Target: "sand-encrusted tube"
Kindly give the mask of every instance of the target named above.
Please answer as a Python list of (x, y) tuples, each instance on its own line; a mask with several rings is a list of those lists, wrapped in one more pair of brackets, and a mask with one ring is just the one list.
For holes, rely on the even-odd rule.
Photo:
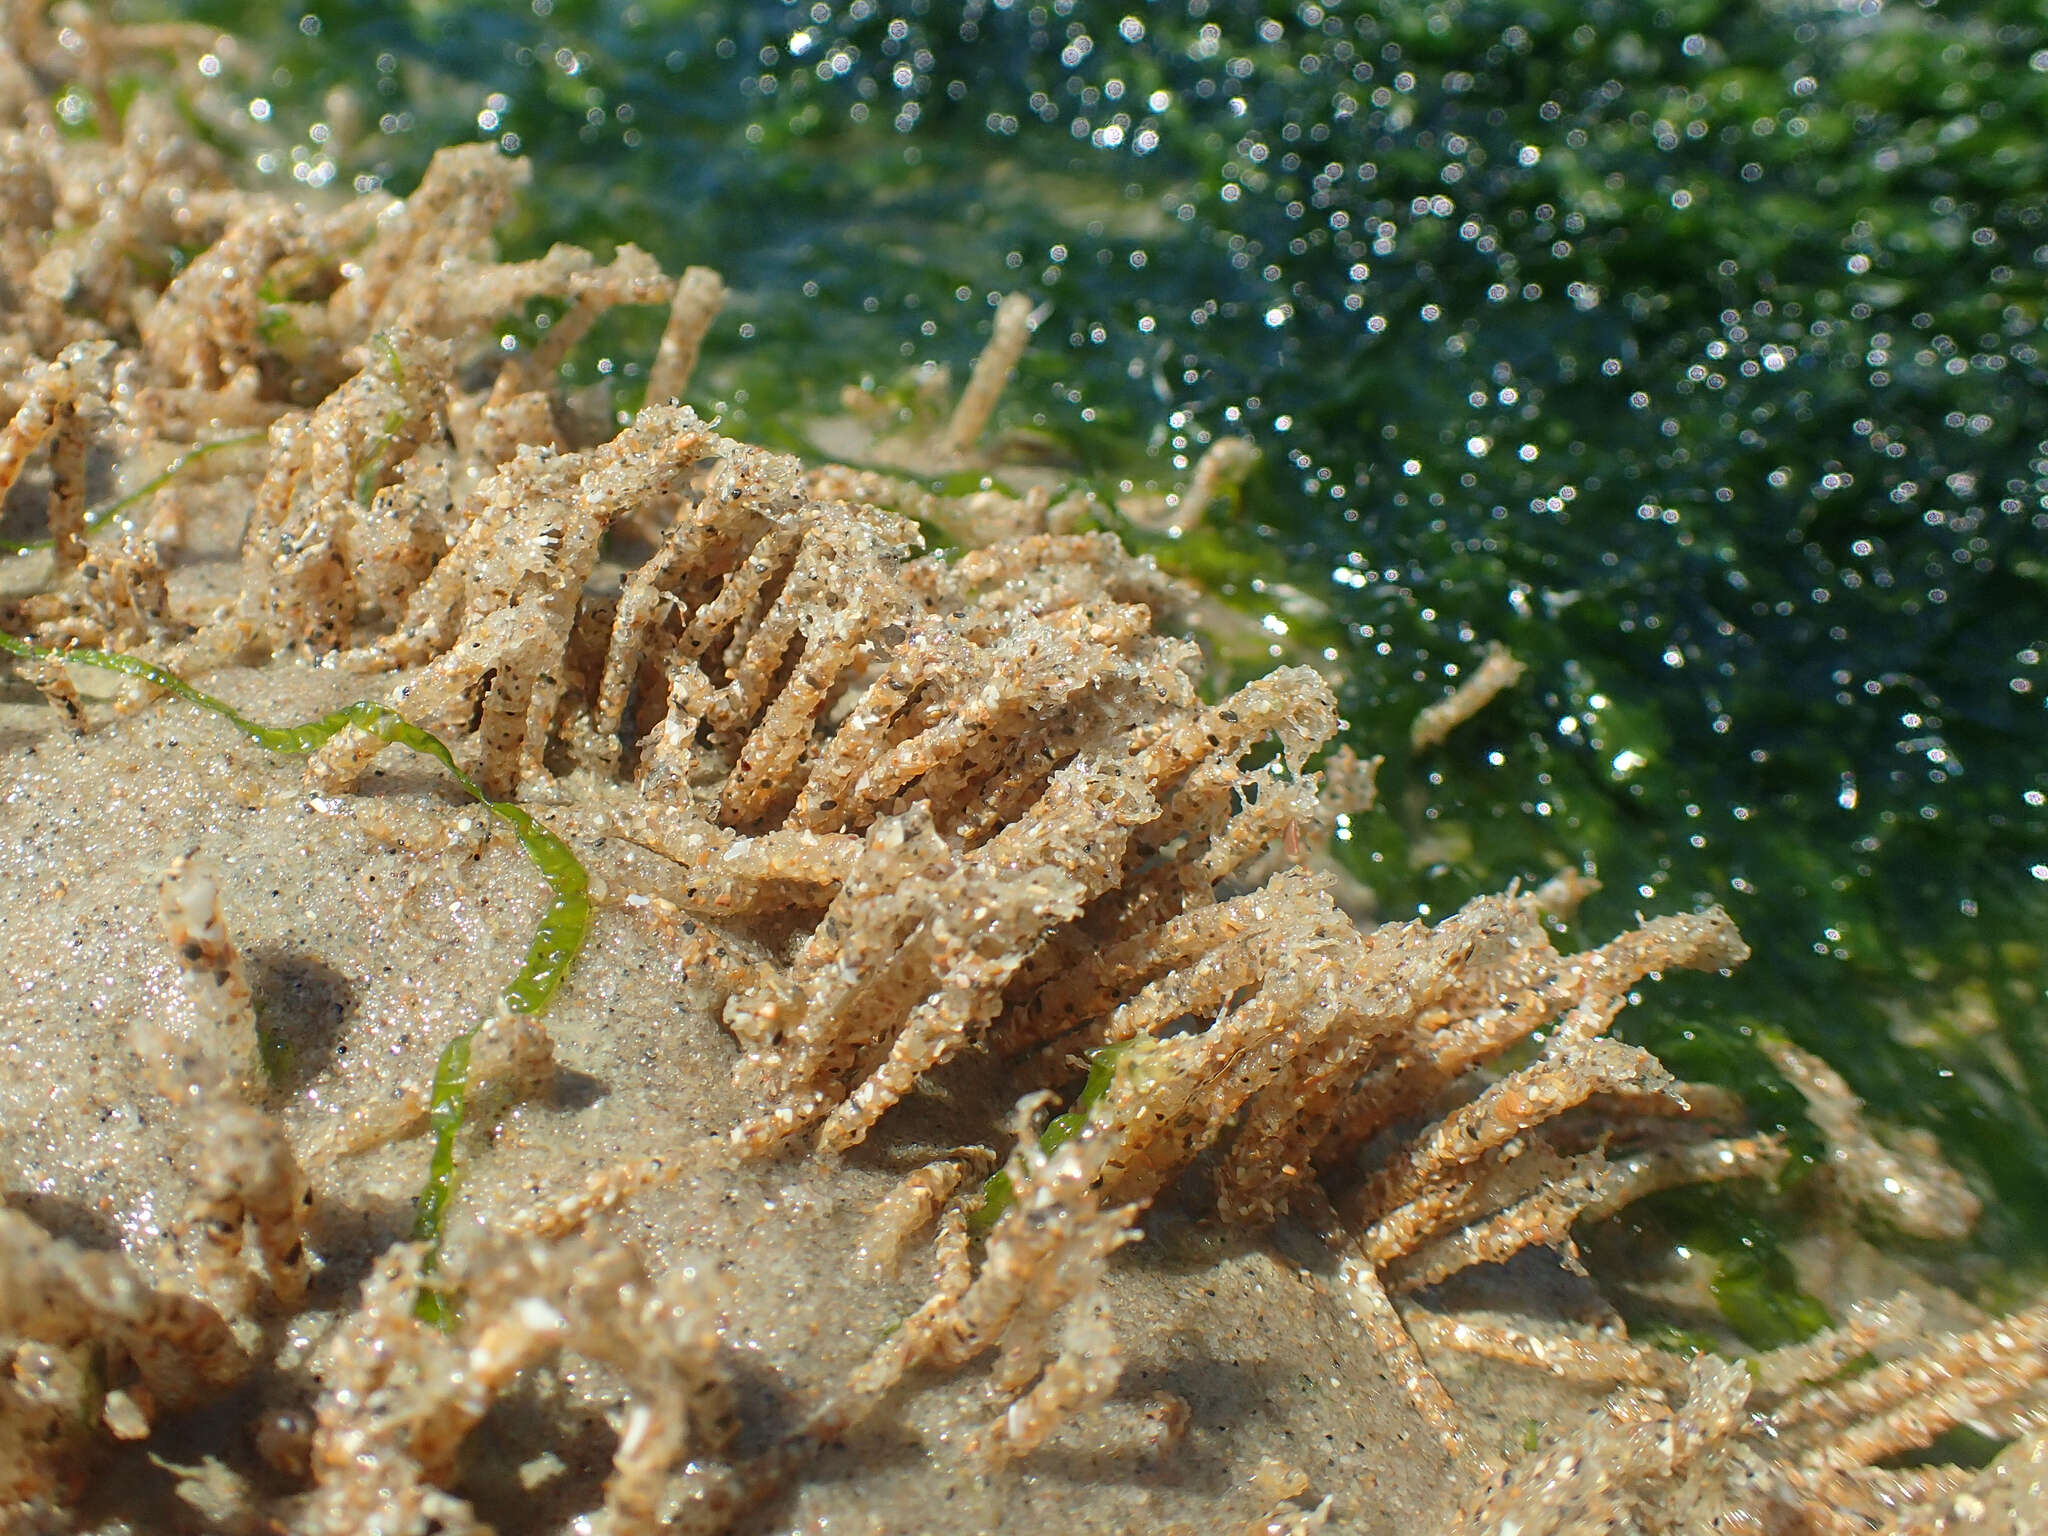
[(992, 336), (977, 359), (968, 384), (956, 406), (941, 439), (940, 448), (954, 455), (965, 455), (979, 441), (1018, 362), (1030, 342), (1033, 306), (1027, 294), (1011, 293), (998, 305)]
[(662, 303), (671, 299), (675, 286), (651, 255), (629, 242), (622, 242), (608, 265), (573, 275), (565, 286), (570, 306), (553, 322), (524, 369), (531, 381), (542, 385), (552, 379), (577, 345), (608, 310), (618, 306)]
[(1632, 1387), (1618, 1394), (1554, 1448), (1507, 1471), (1492, 1473), (1452, 1517), (1443, 1536), (1492, 1536), (1510, 1530), (1532, 1536), (1623, 1529), (1636, 1524), (1640, 1496), (1647, 1487), (1675, 1484), (1696, 1462), (1722, 1446), (1740, 1422), (1749, 1397), (1749, 1379), (1740, 1365), (1706, 1354), (1686, 1365), (1683, 1402), (1674, 1408), (1663, 1394)]
[(1121, 1377), (1122, 1360), (1104, 1296), (1098, 1287), (1068, 1309), (1057, 1355), (1026, 1394), (1012, 1402), (1001, 1418), (967, 1443), (967, 1455), (998, 1465), (1023, 1457), (1067, 1423), (1110, 1396)]
[(1878, 1139), (1865, 1119), (1863, 1102), (1836, 1071), (1819, 1058), (1771, 1035), (1758, 1038), (1763, 1051), (1807, 1101), (1808, 1111), (1827, 1144), (1829, 1164), (1844, 1195), (1913, 1237), (1954, 1240), (1968, 1236), (1982, 1210), (1982, 1200), (1942, 1157), (1938, 1145), (1925, 1131), (1891, 1131), (1897, 1150)]
[[(1080, 1136), (1049, 1153), (1042, 1149), (1038, 1119), (1050, 1096), (1037, 1093), (1020, 1102), (1013, 1118), (1014, 1150), (1004, 1169), (1016, 1198), (991, 1228), (979, 1270), (967, 1264), (967, 1207), (955, 1203), (942, 1223), (940, 1282), (931, 1298), (869, 1357), (813, 1416), (807, 1432), (820, 1439), (835, 1439), (866, 1417), (907, 1372), (921, 1365), (955, 1366), (1000, 1346), (993, 1379), (1007, 1393), (1035, 1386), (975, 1443), (974, 1451), (999, 1461), (1024, 1451), (1113, 1389), (1120, 1368), (1099, 1283), (1110, 1254), (1138, 1237), (1136, 1204), (1105, 1208), (1098, 1186), (1108, 1143)], [(1064, 1310), (1066, 1330), (1062, 1346), (1047, 1363), (1049, 1330)]]
[(21, 675), (34, 686), (49, 705), (65, 731), (73, 735), (85, 735), (89, 724), (82, 700), (75, 685), (60, 662), (52, 660), (37, 660), (21, 664)]
[(715, 1311), (693, 1269), (651, 1277), (636, 1252), (607, 1235), (583, 1234), (562, 1242), (503, 1237), (489, 1244), (460, 1278), (468, 1293), (460, 1324), (449, 1334), (415, 1318), (409, 1300), (423, 1278), (420, 1247), (402, 1244), (385, 1254), (327, 1362), (310, 1454), (314, 1485), (293, 1528), (307, 1536), (349, 1536), (408, 1517), (407, 1529), (481, 1530), (468, 1503), (436, 1485), (451, 1480), (464, 1442), (521, 1376), (564, 1352), (603, 1363), (623, 1378), (628, 1394), (603, 1506), (575, 1524), (611, 1536), (649, 1536), (667, 1528), (661, 1507), (679, 1475), (705, 1495), (721, 1496), (720, 1457), (737, 1427)]
[(1614, 1337), (1584, 1337), (1576, 1333), (1534, 1331), (1503, 1315), (1482, 1313), (1441, 1314), (1417, 1310), (1408, 1325), (1419, 1344), (1525, 1365), (1564, 1379), (1608, 1385), (1620, 1383), (1653, 1389), (1682, 1385), (1683, 1374), (1676, 1356)]
[(705, 266), (687, 267), (677, 282), (666, 326), (648, 373), (645, 398), (652, 404), (680, 399), (694, 373), (705, 336), (727, 300), (727, 289), (719, 272)]
[(1497, 695), (1518, 681), (1526, 669), (1500, 642), (1490, 643), (1479, 668), (1442, 700), (1420, 710), (1412, 725), (1410, 735), (1411, 749), (1419, 753), (1443, 741), (1458, 726), (1473, 717)]
[(85, 558), (85, 474), (91, 427), (82, 409), (103, 394), (106, 363), (115, 348), (110, 340), (75, 342), (34, 375), (25, 398), (0, 433), (0, 501), (12, 489), (32, 452), (46, 440), (50, 443), (50, 483), (47, 504), (47, 519), (59, 571), (75, 570)]
[(242, 957), (231, 938), (221, 908), (218, 878), (211, 868), (199, 862), (195, 852), (176, 858), (159, 883), (159, 915), (163, 933), (178, 963), (181, 986), (195, 1016), (198, 1030), (197, 1045), (217, 1062), (237, 1091), (247, 1096), (259, 1092), (263, 1080), (257, 1014)]
[(1251, 438), (1227, 436), (1214, 441), (1198, 459), (1186, 487), (1180, 492), (1166, 525), (1170, 532), (1183, 533), (1197, 526), (1208, 511), (1240, 486), (1259, 457), (1259, 450)]
[(106, 1347), (115, 1379), (139, 1380), (155, 1407), (174, 1410), (214, 1397), (241, 1379), (252, 1363), (220, 1313), (193, 1296), (151, 1285), (124, 1254), (87, 1251), (48, 1233), (24, 1215), (0, 1207), (0, 1334), (66, 1346), (98, 1342)]
[(203, 1246), (201, 1278), (213, 1281), (238, 1279), (246, 1224), (252, 1228), (277, 1300), (289, 1307), (304, 1297), (310, 1276), (304, 1229), (313, 1201), (312, 1189), (283, 1130), (272, 1118), (248, 1106), (215, 1100), (195, 1106), (198, 1153), (194, 1198), (187, 1215)]

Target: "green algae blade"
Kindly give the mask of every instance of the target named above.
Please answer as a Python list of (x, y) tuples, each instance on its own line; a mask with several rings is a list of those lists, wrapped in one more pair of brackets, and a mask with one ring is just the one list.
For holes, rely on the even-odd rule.
[(1764, 1351), (1800, 1342), (1828, 1327), (1833, 1321), (1823, 1303), (1799, 1288), (1788, 1261), (1775, 1251), (1763, 1256), (1746, 1251), (1725, 1257), (1708, 1287), (1727, 1325), (1751, 1348)]
[[(423, 1280), (436, 1271), (446, 1212), (453, 1199), (457, 1184), (456, 1138), (464, 1122), (467, 1078), (474, 1031), (467, 1031), (450, 1040), (437, 1063), (429, 1104), (429, 1127), (434, 1139), (426, 1185), (416, 1202), (413, 1239), (428, 1244), (422, 1266)], [(456, 1300), (436, 1286), (423, 1284), (415, 1301), (415, 1314), (424, 1321), (447, 1330), (457, 1321)]]
[[(490, 813), (510, 827), (553, 895), (535, 931), (522, 964), (501, 997), (511, 1012), (528, 1015), (544, 1013), (579, 954), (589, 929), (588, 875), (568, 845), (522, 807), (493, 799), (458, 765), (446, 743), (385, 705), (358, 700), (314, 721), (275, 727), (253, 721), (228, 703), (197, 688), (166, 667), (129, 654), (86, 648), (47, 648), (0, 631), (0, 648), (19, 657), (74, 663), (142, 680), (228, 721), (259, 746), (287, 755), (308, 755), (350, 726), (436, 761)], [(446, 1215), (456, 1189), (456, 1139), (463, 1124), (472, 1030), (451, 1039), (437, 1064), (429, 1105), (429, 1125), (434, 1141), (426, 1185), (416, 1202), (413, 1238), (429, 1245), (423, 1272), (434, 1271)], [(416, 1308), (421, 1319), (446, 1327), (454, 1321), (453, 1304), (438, 1290), (423, 1286)]]
[[(1100, 1047), (1089, 1055), (1090, 1071), (1073, 1108), (1049, 1120), (1038, 1138), (1041, 1152), (1049, 1155), (1081, 1133), (1094, 1107), (1103, 1099), (1112, 1083), (1117, 1065), (1132, 1047), (1129, 1040)], [(985, 1182), (981, 1201), (968, 1216), (970, 1232), (986, 1233), (1015, 1200), (1015, 1190), (1006, 1170), (1000, 1169)]]

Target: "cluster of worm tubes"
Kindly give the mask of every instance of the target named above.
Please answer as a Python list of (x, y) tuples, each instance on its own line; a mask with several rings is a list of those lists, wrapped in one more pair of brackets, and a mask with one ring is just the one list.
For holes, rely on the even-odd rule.
[[(314, 204), (238, 190), (169, 104), (144, 92), (84, 142), (50, 119), (50, 86), (190, 42), (178, 28), (51, 27), (17, 6), (0, 59), (0, 497), (47, 526), (46, 580), (4, 601), (5, 647), (73, 732), (95, 725), (71, 677), (82, 664), (123, 676), (122, 710), (201, 706), (343, 796), (394, 746), (434, 760), (518, 838), (552, 895), (523, 967), (442, 1052), (432, 1083), (359, 1132), (364, 1143), (428, 1135), (416, 1228), (366, 1280), (307, 1409), (269, 1415), (259, 1436), (284, 1487), (241, 1491), (266, 1521), (300, 1533), (482, 1529), (457, 1485), (462, 1442), (515, 1380), (567, 1352), (618, 1373), (617, 1453), (589, 1530), (722, 1529), (882, 1410), (907, 1376), (987, 1356), (1001, 1410), (960, 1453), (988, 1467), (1018, 1460), (1117, 1393), (1122, 1361), (1103, 1277), (1156, 1201), (1257, 1231), (1285, 1213), (1321, 1235), (1359, 1331), (1472, 1478), (1461, 1530), (2023, 1528), (2022, 1482), (2041, 1464), (2048, 1348), (2040, 1306), (1931, 1338), (1909, 1298), (1859, 1308), (1842, 1327), (1742, 1367), (1518, 1318), (1405, 1311), (1398, 1299), (1533, 1247), (1575, 1265), (1574, 1228), (1673, 1185), (1773, 1176), (1788, 1154), (1723, 1091), (1682, 1081), (1610, 1028), (1648, 979), (1740, 964), (1748, 950), (1719, 909), (1654, 918), (1595, 947), (1558, 948), (1585, 876), (1481, 898), (1439, 921), (1373, 921), (1328, 849), (1373, 797), (1323, 676), (1289, 665), (1212, 698), (1191, 592), (1103, 531), (1086, 494), (939, 494), (899, 471), (970, 466), (1033, 316), (1013, 294), (956, 410), (922, 439), (891, 444), (892, 469), (804, 462), (731, 439), (680, 402), (725, 288), (702, 268), (673, 277), (633, 245), (501, 262), (491, 238), (527, 173), (490, 143), (442, 151), (415, 192)], [(594, 919), (584, 870), (555, 824), (645, 849), (756, 1107), (725, 1139), (728, 1158), (843, 1158), (949, 1063), (993, 1059), (1031, 1093), (984, 1106), (985, 1139), (933, 1152), (871, 1215), (867, 1250), (888, 1265), (933, 1230), (931, 1298), (771, 1444), (740, 1434), (731, 1351), (693, 1272), (652, 1273), (610, 1219), (681, 1173), (688, 1157), (625, 1160), (577, 1197), (494, 1217), (495, 1237), (449, 1265), (438, 1248), (466, 1117), (544, 1089), (556, 1071), (544, 1013)], [(178, 1014), (136, 1027), (133, 1050), (198, 1147), (181, 1241), (159, 1260), (84, 1251), (14, 1211), (0, 1212), (0, 1512), (57, 1529), (83, 1457), (235, 1393), (256, 1367), (246, 1322), (303, 1304), (314, 1182), (266, 1102), (265, 1042), (216, 883), (200, 859), (164, 872), (161, 923), (184, 982)], [(1966, 1232), (1976, 1199), (1927, 1146), (1882, 1142), (1824, 1063), (1770, 1044), (1827, 1135), (1841, 1190), (1922, 1237)], [(1545, 1455), (1508, 1467), (1476, 1442), (1424, 1352), (1474, 1352), (1618, 1389), (1605, 1408)], [(559, 390), (559, 365), (607, 309), (666, 308), (642, 410), (621, 420)], [(260, 725), (187, 679), (255, 659), (353, 671), (377, 697), (306, 724)], [(188, 511), (223, 495), (249, 507), (233, 594), (198, 607), (174, 596)], [(1520, 666), (1499, 650), (1411, 728), (1425, 751), (1517, 678)], [(1989, 1469), (1878, 1466), (1962, 1423), (2016, 1443)], [(1244, 468), (1245, 445), (1221, 443), (1168, 510), (1185, 521)], [(537, 299), (556, 315), (540, 346), (506, 352), (500, 322)], [(1254, 1529), (1315, 1529), (1330, 1513), (1285, 1500)]]

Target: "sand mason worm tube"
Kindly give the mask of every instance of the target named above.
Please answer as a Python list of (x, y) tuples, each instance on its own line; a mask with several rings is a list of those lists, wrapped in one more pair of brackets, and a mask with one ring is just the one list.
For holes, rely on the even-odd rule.
[(956, 455), (965, 455), (981, 437), (1018, 362), (1029, 343), (1032, 327), (1032, 304), (1027, 294), (1010, 293), (998, 307), (991, 338), (977, 359), (974, 369), (942, 437), (940, 448)]
[(1411, 749), (1420, 752), (1443, 741), (1456, 727), (1473, 717), (1497, 695), (1518, 681), (1527, 668), (1502, 645), (1495, 642), (1490, 644), (1478, 669), (1456, 687), (1449, 695), (1419, 712), (1411, 728)]
[(195, 850), (174, 860), (159, 884), (159, 914), (164, 934), (178, 962), (181, 986), (196, 1018), (199, 1037), (194, 1043), (219, 1064), (237, 1091), (248, 1096), (261, 1082), (260, 1040), (254, 1003), (242, 956), (230, 938), (221, 908), (218, 880), (212, 871), (197, 861)]
[(668, 320), (647, 378), (645, 399), (656, 404), (681, 396), (695, 370), (704, 337), (727, 299), (727, 290), (719, 273), (709, 267), (693, 266), (686, 269), (677, 282)]

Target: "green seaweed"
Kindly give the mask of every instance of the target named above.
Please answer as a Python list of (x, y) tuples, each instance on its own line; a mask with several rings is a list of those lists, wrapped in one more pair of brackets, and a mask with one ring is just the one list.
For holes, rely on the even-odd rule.
[(258, 322), (258, 333), (266, 345), (282, 352), (297, 335), (298, 329), (296, 319), (286, 305), (274, 302), (266, 302)]
[[(1072, 1108), (1048, 1121), (1039, 1138), (1040, 1151), (1049, 1155), (1080, 1133), (1093, 1109), (1108, 1092), (1118, 1063), (1130, 1052), (1132, 1042), (1126, 1041), (1106, 1045), (1089, 1054), (1090, 1072)], [(1015, 1188), (1006, 1170), (998, 1170), (984, 1184), (982, 1198), (969, 1217), (970, 1231), (986, 1233), (1015, 1200)]]
[(1643, 1329), (1631, 1329), (1631, 1335), (1640, 1345), (1687, 1357), (1724, 1352), (1720, 1341), (1704, 1330), (1688, 1328), (1667, 1322)]
[[(429, 1126), (433, 1139), (427, 1182), (415, 1205), (414, 1240), (429, 1244), (422, 1265), (423, 1281), (435, 1271), (446, 1210), (453, 1200), (457, 1184), (455, 1141), (465, 1119), (466, 1087), (474, 1031), (464, 1031), (448, 1041), (437, 1064), (430, 1097)], [(457, 1309), (453, 1298), (437, 1286), (422, 1283), (414, 1308), (419, 1319), (446, 1329), (456, 1321)]]
[(264, 1023), (259, 1010), (256, 1022), (256, 1032), (259, 1063), (266, 1082), (274, 1089), (280, 1088), (292, 1076), (296, 1063), (296, 1053), (289, 1038)]
[[(522, 965), (501, 997), (510, 1012), (536, 1016), (546, 1009), (581, 950), (589, 924), (588, 875), (567, 845), (523, 808), (491, 798), (457, 763), (444, 742), (385, 705), (359, 700), (311, 722), (287, 726), (264, 726), (156, 663), (124, 653), (85, 648), (63, 650), (41, 646), (0, 631), (0, 648), (19, 657), (74, 663), (137, 678), (222, 717), (263, 748), (293, 756), (309, 754), (350, 726), (439, 762), (487, 811), (508, 825), (552, 891), (552, 899), (536, 929)], [(462, 1126), (472, 1029), (448, 1042), (437, 1065), (429, 1106), (429, 1124), (434, 1140), (427, 1182), (416, 1203), (413, 1239), (429, 1245), (422, 1273), (433, 1273), (446, 1211), (455, 1193), (455, 1140)], [(421, 1319), (445, 1325), (453, 1320), (449, 1302), (439, 1291), (423, 1286), (417, 1306)]]
[[(1722, 1323), (1746, 1351), (1758, 1354), (1809, 1338), (1834, 1322), (1826, 1306), (1802, 1286), (1797, 1266), (1779, 1235), (1790, 1221), (1781, 1196), (1759, 1206), (1754, 1195), (1726, 1184), (1672, 1189), (1631, 1205), (1625, 1221), (1614, 1223), (1615, 1239), (1639, 1257), (1666, 1252), (1665, 1263), (1705, 1272), (1706, 1286)], [(1627, 1317), (1632, 1337), (1678, 1353), (1700, 1352), (1737, 1353), (1698, 1316), (1675, 1318), (1652, 1308)], [(1587, 1239), (1596, 1251), (1605, 1248), (1610, 1240), (1597, 1228)]]
[(1953, 1465), (1969, 1469), (1980, 1469), (1990, 1465), (2010, 1442), (1988, 1436), (1966, 1424), (1958, 1424), (1934, 1439), (1925, 1447), (1899, 1457), (1896, 1464), (1907, 1468)]
[[(192, 465), (220, 451), (266, 441), (267, 434), (259, 431), (238, 434), (200, 444), (173, 459), (164, 469), (133, 491), (87, 510), (83, 520), (88, 530), (96, 530), (132, 506), (152, 495)], [(14, 542), (7, 546), (7, 552), (19, 557), (52, 547), (53, 539), (46, 538)]]
[(1726, 1323), (1745, 1343), (1764, 1351), (1801, 1341), (1829, 1326), (1833, 1322), (1823, 1304), (1799, 1288), (1789, 1263), (1778, 1250), (1763, 1252), (1745, 1250), (1722, 1257), (1718, 1273), (1709, 1287)]
[(76, 1408), (79, 1427), (89, 1433), (101, 1421), (107, 1389), (108, 1375), (107, 1346), (104, 1340), (94, 1340), (87, 1346), (83, 1365), (80, 1397)]

